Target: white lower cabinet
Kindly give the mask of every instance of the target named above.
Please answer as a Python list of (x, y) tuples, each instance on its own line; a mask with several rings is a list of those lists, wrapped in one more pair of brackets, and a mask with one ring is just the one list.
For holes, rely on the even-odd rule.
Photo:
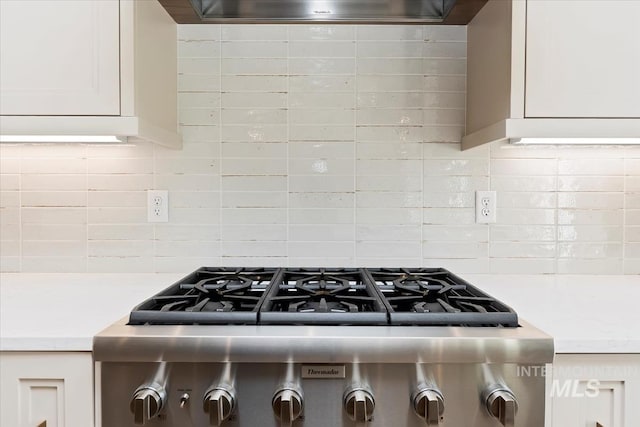
[(93, 365), (91, 352), (0, 352), (0, 425), (8, 427), (90, 427), (94, 425), (93, 376)]
[(547, 384), (550, 399), (552, 427), (636, 427), (640, 425), (640, 354), (558, 354), (555, 358), (551, 377)]

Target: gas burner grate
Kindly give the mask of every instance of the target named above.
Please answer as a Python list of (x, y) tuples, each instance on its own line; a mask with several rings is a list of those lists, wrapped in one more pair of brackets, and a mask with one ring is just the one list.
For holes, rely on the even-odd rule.
[(276, 274), (277, 269), (252, 268), (201, 268), (164, 291), (139, 305), (131, 312), (129, 322), (131, 324), (256, 324), (258, 319), (257, 314), (261, 300), (266, 290)]
[(383, 268), (379, 269), (367, 269), (368, 273), (382, 295), (388, 309), (391, 324), (432, 325), (498, 326), (517, 326), (517, 314), (510, 308), (444, 269), (418, 268), (420, 269)]
[(386, 310), (372, 284), (367, 280), (366, 273), (361, 269), (341, 269), (331, 268), (301, 269), (284, 269), (270, 290), (260, 311), (260, 323), (267, 324), (387, 324)]
[(150, 324), (164, 325), (179, 324), (230, 324), (347, 325), (496, 326), (518, 327), (518, 316), (512, 309), (444, 269), (426, 268), (381, 268), (375, 269), (349, 268), (248, 268), (203, 267), (134, 308), (129, 317), (129, 325)]

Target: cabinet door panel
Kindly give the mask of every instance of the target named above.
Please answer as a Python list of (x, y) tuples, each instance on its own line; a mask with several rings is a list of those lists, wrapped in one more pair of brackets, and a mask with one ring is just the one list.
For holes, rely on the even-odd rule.
[(119, 1), (115, 0), (55, 0), (1, 0), (0, 8), (0, 115), (116, 115), (120, 114), (119, 17)]
[(39, 427), (43, 425), (47, 427), (90, 427), (94, 426), (93, 411), (93, 361), (90, 353), (0, 352), (0, 426), (23, 427)]
[(64, 424), (64, 379), (41, 380), (31, 379), (19, 379), (20, 387), (18, 404), (20, 411), (19, 426), (40, 426), (45, 421), (47, 427), (62, 427)]
[(525, 117), (606, 117), (613, 118), (640, 117), (640, 34), (640, 2), (620, 0), (557, 0), (551, 1), (527, 0), (526, 56), (526, 84)]

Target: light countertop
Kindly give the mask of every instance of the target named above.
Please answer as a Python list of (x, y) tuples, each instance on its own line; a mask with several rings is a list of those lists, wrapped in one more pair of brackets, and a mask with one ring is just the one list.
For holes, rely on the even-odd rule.
[[(127, 314), (134, 306), (181, 278), (185, 274), (1, 274), (0, 279), (0, 351), (91, 351), (93, 335)], [(466, 280), (515, 309), (519, 316), (553, 336), (557, 353), (640, 353), (640, 276), (529, 275), (460, 275)]]

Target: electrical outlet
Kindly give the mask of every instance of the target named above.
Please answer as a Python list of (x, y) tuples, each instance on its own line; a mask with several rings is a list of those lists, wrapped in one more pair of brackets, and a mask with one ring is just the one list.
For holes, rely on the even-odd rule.
[(496, 203), (497, 196), (495, 191), (476, 191), (476, 201), (475, 205), (476, 209), (476, 223), (495, 223), (497, 214), (497, 201)]
[(168, 222), (168, 191), (164, 190), (148, 190), (147, 192), (148, 206), (147, 204), (148, 212), (147, 216), (148, 218), (148, 222)]

